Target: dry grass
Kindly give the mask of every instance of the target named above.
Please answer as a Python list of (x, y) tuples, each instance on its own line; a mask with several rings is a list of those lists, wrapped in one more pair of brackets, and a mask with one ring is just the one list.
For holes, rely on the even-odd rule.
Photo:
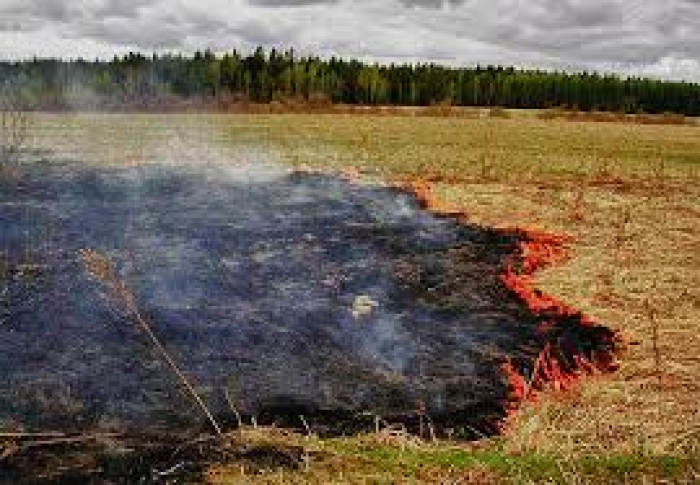
[[(570, 418), (558, 417), (555, 428), (565, 431), (565, 439), (560, 444), (557, 433), (546, 433), (550, 446), (574, 451), (600, 445), (608, 451), (626, 452), (643, 445), (644, 450), (656, 453), (675, 452), (678, 440), (692, 437), (692, 430), (700, 431), (700, 417), (698, 411), (700, 363), (696, 350), (700, 342), (698, 334), (698, 312), (700, 308), (700, 252), (698, 246), (697, 195), (688, 194), (679, 189), (671, 198), (655, 197), (639, 202), (636, 195), (594, 190), (587, 199), (587, 209), (582, 220), (573, 221), (562, 214), (557, 219), (557, 209), (544, 206), (540, 227), (564, 231), (576, 237), (571, 260), (565, 265), (549, 270), (540, 279), (542, 288), (561, 297), (623, 332), (630, 345), (623, 359), (623, 368), (613, 376), (585, 385), (575, 407), (564, 404)], [(500, 223), (488, 210), (482, 215), (485, 222)], [(545, 412), (540, 418), (543, 427), (551, 427)], [(631, 204), (630, 220), (620, 216)], [(529, 224), (519, 217), (515, 225)]]
[[(574, 235), (569, 262), (540, 274), (540, 287), (622, 332), (628, 344), (619, 373), (586, 381), (576, 393), (544, 395), (536, 405), (527, 405), (519, 414), (508, 435), (478, 460), (458, 468), (450, 464), (454, 456), (441, 445), (413, 453), (408, 461), (426, 466), (406, 466), (406, 451), (395, 444), (363, 444), (353, 440), (314, 443), (331, 457), (305, 472), (274, 472), (255, 476), (255, 483), (490, 483), (512, 472), (524, 482), (606, 482), (584, 465), (591, 456), (602, 466), (620, 470), (618, 461), (642, 456), (652, 465), (643, 460), (639, 473), (612, 474), (607, 483), (634, 483), (666, 476), (666, 457), (700, 457), (700, 356), (700, 132), (697, 127), (537, 120), (535, 116), (509, 118), (418, 118), (379, 116), (307, 115), (171, 117), (102, 117), (94, 115), (68, 118), (46, 117), (41, 120), (47, 146), (59, 139), (74, 152), (96, 153), (95, 140), (129, 139), (137, 129), (140, 145), (107, 154), (110, 161), (123, 161), (128, 155), (150, 159), (149, 150), (161, 146), (169, 124), (178, 123), (216, 149), (221, 156), (234, 158), (254, 146), (293, 166), (311, 166), (341, 170), (353, 167), (388, 180), (428, 176), (443, 207), (466, 212), (472, 222), (504, 227), (518, 226)], [(229, 470), (211, 483), (251, 483), (252, 477)], [(88, 126), (92, 137), (89, 146), (70, 136)], [(555, 457), (562, 466), (538, 461), (540, 456)], [(430, 453), (453, 457), (435, 464)], [(531, 473), (533, 467), (549, 470), (544, 476)]]
[(585, 122), (624, 123), (663, 125), (690, 125), (694, 124), (693, 118), (689, 118), (681, 114), (670, 113), (654, 114), (629, 114), (618, 112), (582, 111), (573, 109), (553, 108), (554, 109), (543, 110), (538, 113), (539, 118), (545, 120), (559, 120)]
[(470, 214), (472, 220), (490, 225), (531, 227), (574, 235), (575, 239), (569, 263), (548, 271), (540, 277), (541, 287), (623, 332), (630, 345), (624, 357), (622, 369), (615, 375), (584, 386), (573, 407), (568, 400), (558, 407), (555, 420), (550, 407), (533, 408), (522, 426), (516, 426), (510, 436), (522, 442), (522, 432), (537, 434), (534, 448), (573, 452), (599, 447), (608, 452), (627, 452), (640, 448), (655, 453), (675, 453), (678, 448), (700, 438), (700, 387), (697, 382), (700, 372), (698, 320), (700, 304), (699, 190), (693, 177), (676, 176), (672, 179), (659, 179), (654, 175), (637, 175), (622, 168), (608, 177), (622, 177), (631, 185), (627, 192), (614, 187), (599, 187), (585, 181), (569, 184), (545, 173), (535, 174), (532, 181), (452, 185), (441, 187), (446, 206), (459, 205)]
[[(541, 274), (541, 287), (622, 332), (629, 344), (618, 373), (585, 383), (573, 401), (553, 399), (545, 405), (528, 409), (506, 439), (513, 448), (573, 454), (594, 451), (612, 454), (639, 451), (658, 454), (698, 451), (700, 440), (700, 385), (697, 380), (700, 375), (700, 226), (700, 137), (697, 128), (608, 124), (584, 124), (514, 120), (434, 120), (317, 118), (255, 119), (266, 126), (292, 162), (313, 162), (305, 147), (320, 147), (323, 154), (332, 146), (336, 165), (355, 164), (388, 178), (438, 173), (448, 179), (433, 185), (445, 209), (465, 210), (473, 222), (505, 227), (520, 226), (574, 235), (570, 262)], [(483, 177), (486, 163), (489, 177)]]
[(30, 133), (31, 117), (29, 113), (23, 110), (19, 102), (13, 98), (10, 94), (0, 87), (0, 176), (7, 170), (9, 166), (17, 162), (21, 157), (22, 150), (26, 148)]

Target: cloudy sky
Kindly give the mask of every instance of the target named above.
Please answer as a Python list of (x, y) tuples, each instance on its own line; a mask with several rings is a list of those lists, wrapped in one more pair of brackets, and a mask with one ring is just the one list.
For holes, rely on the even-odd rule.
[(205, 48), (221, 51), (237, 48), (245, 50), (255, 45), (293, 47), (299, 52), (362, 58), (366, 60), (409, 62), (432, 61), (456, 65), (494, 64), (577, 70), (591, 69), (700, 81), (700, 0), (0, 0), (0, 57), (6, 59), (32, 57), (109, 57), (132, 50), (189, 52)]

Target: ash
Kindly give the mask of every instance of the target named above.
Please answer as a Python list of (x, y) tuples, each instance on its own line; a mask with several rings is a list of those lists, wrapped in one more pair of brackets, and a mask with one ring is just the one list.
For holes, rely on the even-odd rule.
[(19, 179), (0, 181), (0, 426), (30, 429), (195, 429), (204, 425), (200, 414), (133, 322), (125, 306), (87, 272), (78, 254), (88, 248), (110, 257), (154, 331), (219, 418), (231, 417), (231, 405), (245, 417), (256, 416), (258, 421), (299, 426), (299, 416), (318, 429), (353, 431), (378, 417), (409, 422), (423, 416), (442, 426), (488, 434), (506, 414), (511, 390), (501, 364), (514, 361), (526, 375), (545, 343), (537, 329), (542, 319), (501, 282), (505, 261), (517, 251), (519, 235), (440, 218), (424, 209), (412, 194), (393, 188), (355, 183), (325, 175), (276, 172), (253, 178), (219, 167), (146, 166), (122, 170), (67, 164), (28, 167)]

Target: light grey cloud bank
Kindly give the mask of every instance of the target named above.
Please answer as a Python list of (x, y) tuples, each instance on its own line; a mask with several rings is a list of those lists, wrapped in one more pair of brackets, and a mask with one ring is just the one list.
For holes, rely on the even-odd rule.
[(700, 81), (700, 0), (468, 0), (75, 0), (0, 0), (0, 58), (20, 58), (32, 56), (91, 57), (108, 57), (133, 50), (190, 52), (199, 48), (209, 48), (219, 51), (235, 47), (246, 49), (258, 45), (296, 48), (298, 52), (326, 55), (333, 54), (385, 61), (437, 61), (456, 65), (499, 64), (562, 69), (592, 69)]

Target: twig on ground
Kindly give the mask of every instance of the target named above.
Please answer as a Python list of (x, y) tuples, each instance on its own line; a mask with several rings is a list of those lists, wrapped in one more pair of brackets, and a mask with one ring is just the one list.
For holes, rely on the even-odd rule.
[(72, 436), (65, 436), (27, 442), (23, 444), (21, 448), (31, 448), (47, 446), (62, 445), (81, 443), (108, 438), (115, 438), (123, 436), (121, 433), (106, 433), (104, 434), (91, 434)]
[(59, 438), (67, 436), (67, 434), (58, 432), (33, 433), (29, 432), (0, 432), (0, 438), (24, 439), (31, 438)]
[(58, 433), (49, 432), (45, 433), (0, 433), (0, 439), (9, 439), (9, 445), (4, 445), (0, 447), (0, 462), (7, 460), (16, 455), (31, 449), (58, 446), (74, 445), (93, 441), (97, 441), (108, 438), (113, 438), (122, 436), (121, 434), (115, 433), (73, 435)]

